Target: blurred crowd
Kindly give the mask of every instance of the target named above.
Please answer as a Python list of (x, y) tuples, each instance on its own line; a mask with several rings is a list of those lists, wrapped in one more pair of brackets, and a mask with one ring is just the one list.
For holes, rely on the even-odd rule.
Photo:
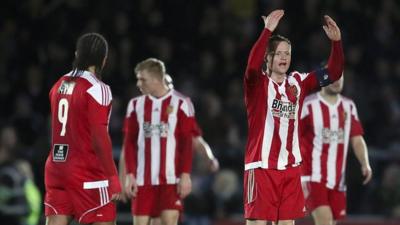
[(358, 107), (360, 118), (364, 126), (366, 140), (369, 147), (374, 176), (372, 183), (365, 187), (361, 185), (360, 169), (352, 155), (349, 159), (348, 185), (349, 214), (368, 214), (400, 217), (400, 97), (399, 93), (400, 75), (399, 37), (400, 3), (395, 0), (368, 1), (350, 0), (304, 0), (300, 1), (280, 0), (118, 0), (114, 1), (90, 0), (31, 0), (19, 1), (5, 0), (0, 10), (0, 129), (11, 125), (16, 131), (18, 142), (13, 151), (17, 158), (29, 160), (39, 189), (43, 192), (43, 174), (44, 162), (49, 151), (49, 112), (48, 93), (51, 86), (59, 77), (70, 71), (74, 53), (76, 39), (84, 32), (99, 32), (108, 39), (110, 46), (108, 63), (103, 74), (103, 80), (110, 85), (113, 93), (113, 108), (110, 129), (115, 153), (117, 157), (122, 141), (121, 129), (128, 99), (139, 94), (134, 73), (136, 63), (148, 57), (155, 57), (163, 60), (179, 91), (191, 97), (196, 109), (196, 116), (206, 138), (220, 162), (221, 170), (214, 174), (210, 174), (200, 160), (196, 161), (193, 174), (193, 192), (186, 203), (185, 220), (190, 225), (208, 225), (213, 219), (238, 218), (242, 216), (242, 192), (243, 154), (246, 140), (247, 124), (243, 100), (242, 79), (250, 49), (263, 27), (261, 16), (277, 8), (285, 8), (285, 16), (278, 28), (277, 32), (289, 38), (293, 44), (291, 68), (304, 72), (310, 71), (321, 65), (329, 56), (330, 44), (322, 29), (323, 14), (328, 14), (336, 20), (342, 31), (345, 55), (345, 95), (353, 98)]

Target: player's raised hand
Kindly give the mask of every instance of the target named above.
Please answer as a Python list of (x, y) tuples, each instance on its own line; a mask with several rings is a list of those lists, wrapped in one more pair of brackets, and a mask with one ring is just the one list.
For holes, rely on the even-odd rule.
[(262, 18), (264, 21), (265, 28), (266, 28), (272, 32), (275, 30), (280, 20), (283, 16), (284, 14), (284, 10), (274, 10), (266, 17), (267, 16), (262, 16)]
[(324, 26), (323, 24), (323, 28), (325, 32), (329, 39), (333, 41), (337, 41), (341, 40), (341, 32), (335, 21), (330, 17), (327, 15), (324, 16), (325, 24)]

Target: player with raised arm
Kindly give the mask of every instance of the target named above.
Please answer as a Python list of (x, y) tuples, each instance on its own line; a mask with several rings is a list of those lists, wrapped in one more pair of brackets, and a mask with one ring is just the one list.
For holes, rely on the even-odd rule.
[(165, 67), (163, 62), (154, 58), (149, 58), (137, 64), (135, 69), (137, 80), (137, 85), (143, 95), (129, 100), (124, 127), (124, 138), (123, 151), (127, 171), (125, 189), (128, 197), (132, 198), (132, 212), (135, 225), (147, 225), (151, 218), (160, 217), (162, 225), (174, 225), (178, 223), (179, 214), (182, 209), (182, 201), (191, 191), (191, 180), (190, 175), (192, 164), (192, 133), (194, 110), (189, 98), (172, 89), (168, 88), (165, 82)]
[(340, 30), (331, 17), (325, 16), (325, 24), (323, 28), (332, 45), (330, 57), (326, 66), (306, 74), (295, 71), (287, 74), (291, 60), (291, 45), (288, 39), (279, 35), (271, 35), (284, 15), (284, 10), (274, 10), (267, 17), (262, 16), (264, 23), (264, 29), (251, 50), (244, 78), (244, 93), (248, 122), (248, 138), (245, 155), (244, 192), (244, 204), (246, 225), (265, 225), (268, 221), (282, 225), (294, 224), (294, 219), (304, 217), (304, 197), (302, 192), (300, 178), (301, 174), (300, 167), (301, 159), (298, 130), (301, 110), (305, 96), (316, 90), (321, 86), (326, 86), (340, 78), (343, 70), (344, 62)]
[(116, 207), (113, 201), (119, 200), (121, 189), (115, 164), (113, 160), (111, 140), (108, 131), (108, 127), (111, 108), (112, 95), (109, 86), (101, 81), (101, 72), (106, 62), (108, 51), (108, 44), (104, 37), (96, 33), (89, 33), (81, 36), (77, 42), (73, 70), (60, 78), (53, 86), (49, 94), (51, 109), (51, 128), (52, 135), (51, 150), (47, 159), (45, 169), (45, 186), (46, 190), (45, 205), (46, 225), (67, 225), (74, 219), (83, 224), (106, 225), (115, 224), (116, 214)]
[(363, 184), (368, 183), (372, 176), (372, 171), (369, 163), (367, 146), (363, 137), (363, 129), (354, 102), (350, 99), (345, 97), (340, 94), (343, 88), (343, 78), (325, 87), (319, 92), (308, 96), (305, 100), (301, 116), (301, 147), (303, 159), (302, 169), (303, 173), (302, 179), (303, 185), (303, 190), (306, 197), (306, 202), (307, 210), (311, 212), (316, 225), (331, 225), (336, 224), (336, 221), (342, 219), (346, 216), (346, 194), (345, 175), (347, 154), (350, 143), (360, 164), (362, 173), (365, 177)]

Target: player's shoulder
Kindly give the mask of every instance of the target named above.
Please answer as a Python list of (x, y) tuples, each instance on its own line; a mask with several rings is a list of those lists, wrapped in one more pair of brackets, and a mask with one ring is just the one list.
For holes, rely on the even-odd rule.
[(354, 100), (349, 97), (342, 95), (340, 95), (342, 101), (346, 104), (348, 104), (352, 106), (355, 106)]
[(305, 79), (309, 74), (309, 73), (300, 72), (295, 70), (295, 71), (290, 72), (288, 76), (289, 79), (293, 79), (293, 78), (299, 81), (301, 81)]
[(127, 105), (126, 112), (126, 116), (129, 117), (131, 113), (136, 111), (136, 109), (135, 109), (139, 101), (144, 100), (145, 96), (146, 95), (139, 95), (141, 96), (137, 96), (130, 99)]
[(136, 96), (132, 98), (128, 101), (128, 105), (127, 108), (132, 108), (132, 109), (136, 106), (139, 101), (143, 101), (145, 99), (146, 95), (138, 95), (140, 96)]
[(314, 94), (311, 94), (306, 97), (305, 96), (304, 105), (312, 104), (310, 103), (317, 101), (319, 101), (320, 100), (317, 93), (312, 93)]
[(172, 95), (176, 97), (177, 98), (182, 101), (181, 107), (180, 108), (189, 116), (194, 116), (194, 112), (195, 112), (193, 104), (190, 98), (191, 97), (189, 97), (174, 89), (172, 91)]
[(175, 89), (173, 89), (171, 90), (172, 94), (173, 95), (178, 98), (183, 99), (190, 99), (189, 97), (180, 92)]
[(101, 105), (106, 106), (110, 104), (112, 100), (112, 95), (111, 88), (106, 84), (100, 80), (93, 74), (87, 71), (79, 71), (80, 74), (76, 75), (81, 82), (85, 83), (86, 92)]

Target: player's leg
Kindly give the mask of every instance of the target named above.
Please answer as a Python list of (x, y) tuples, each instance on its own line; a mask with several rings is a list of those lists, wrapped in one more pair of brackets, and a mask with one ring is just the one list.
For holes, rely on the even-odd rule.
[(111, 221), (113, 222), (95, 222), (91, 224), (93, 225), (116, 225), (116, 221)]
[(177, 191), (177, 185), (173, 184), (175, 185), (160, 185), (159, 188), (159, 198), (158, 200), (160, 208), (160, 213), (161, 225), (176, 225), (178, 224), (179, 216), (183, 209), (183, 202), (180, 198)]
[(246, 225), (267, 225), (267, 221), (265, 220), (251, 220), (247, 219), (246, 221)]
[(46, 186), (46, 191), (44, 203), (45, 207), (46, 225), (68, 225), (72, 221), (73, 217), (72, 218), (73, 212), (73, 205), (71, 200), (69, 197), (69, 193), (65, 190), (61, 188), (55, 188)]
[(161, 225), (161, 218), (159, 217), (152, 217), (150, 221), (150, 225)]
[(282, 181), (282, 176), (280, 171), (262, 169), (258, 168), (256, 169), (252, 169), (245, 171), (244, 176), (244, 189), (243, 196), (246, 225), (266, 225), (268, 221), (276, 221), (278, 218), (278, 211), (277, 202), (279, 202), (280, 191), (277, 187), (281, 186), (280, 184)]
[(320, 206), (313, 210), (312, 214), (315, 224), (316, 225), (330, 225), (334, 224), (332, 211), (330, 207), (326, 205), (322, 205), (324, 206)]
[(136, 225), (150, 225), (151, 218), (155, 215), (154, 214), (158, 209), (157, 203), (158, 187), (156, 186), (139, 186), (138, 189), (137, 196), (133, 199), (131, 201), (131, 207), (133, 218), (133, 224)]
[(167, 209), (169, 210), (163, 210), (161, 213), (161, 224), (164, 225), (176, 225), (178, 224), (179, 214), (179, 210), (171, 209)]
[(281, 192), (279, 209), (278, 220), (278, 225), (293, 225), (295, 219), (304, 217), (305, 213), (305, 201), (302, 188), (301, 181), (301, 169), (298, 167), (293, 167), (282, 171), (284, 179), (281, 186), (282, 192)]
[(333, 219), (332, 220), (332, 224), (335, 225), (337, 220), (341, 220), (345, 218), (346, 216), (346, 193), (341, 191), (333, 190), (329, 190), (329, 204), (332, 214)]
[(63, 215), (48, 215), (50, 216), (46, 216), (46, 225), (67, 225), (71, 222), (72, 218), (71, 216)]
[(133, 216), (133, 224), (136, 225), (150, 225), (150, 216), (147, 216), (141, 215), (139, 216)]
[(271, 223), (274, 225), (294, 225), (295, 224), (294, 220), (279, 220), (278, 223), (273, 223), (275, 222)]

